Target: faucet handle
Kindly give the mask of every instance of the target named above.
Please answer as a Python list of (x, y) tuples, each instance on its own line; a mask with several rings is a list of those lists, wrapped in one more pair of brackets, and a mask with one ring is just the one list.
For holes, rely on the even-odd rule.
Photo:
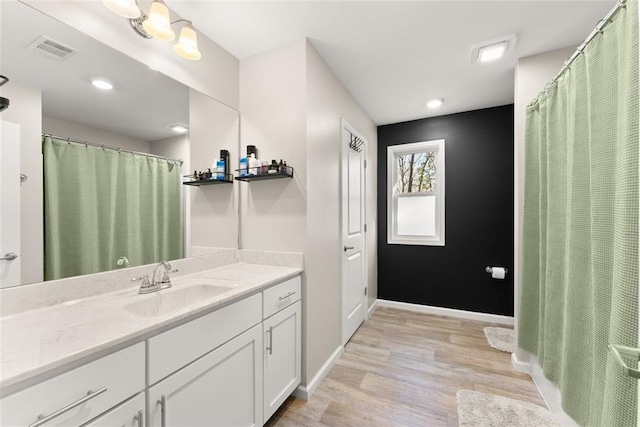
[(162, 278), (161, 283), (170, 283), (170, 279), (169, 275), (170, 273), (174, 273), (180, 271), (177, 269), (172, 269), (174, 270), (166, 271), (165, 271)]
[(149, 276), (147, 275), (142, 275), (144, 276), (136, 277), (131, 279), (132, 282), (141, 281), (142, 281), (141, 286), (141, 288), (144, 288), (150, 286)]

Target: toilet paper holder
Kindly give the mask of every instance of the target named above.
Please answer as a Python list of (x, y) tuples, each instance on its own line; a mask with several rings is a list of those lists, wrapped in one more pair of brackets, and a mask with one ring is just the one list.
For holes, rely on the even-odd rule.
[[(489, 266), (488, 265), (485, 269), (486, 272), (490, 274), (493, 272), (493, 268)], [(508, 269), (506, 268), (504, 268), (505, 274), (508, 273)]]

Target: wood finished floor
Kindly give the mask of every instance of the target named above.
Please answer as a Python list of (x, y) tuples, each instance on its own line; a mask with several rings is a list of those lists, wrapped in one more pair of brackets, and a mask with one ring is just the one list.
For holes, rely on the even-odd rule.
[(387, 308), (378, 308), (360, 328), (345, 347), (345, 351), (308, 402), (291, 397), (267, 423), (267, 427), (312, 426), (349, 427), (372, 426), (458, 426), (456, 392), (461, 389), (474, 390), (526, 401), (545, 406), (529, 376), (515, 372), (512, 368), (510, 354), (491, 349), (484, 336), (483, 328), (492, 324), (417, 313)]

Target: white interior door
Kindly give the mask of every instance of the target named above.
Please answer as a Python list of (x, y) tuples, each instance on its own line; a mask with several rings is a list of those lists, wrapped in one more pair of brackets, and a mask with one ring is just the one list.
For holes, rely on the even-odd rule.
[[(364, 320), (367, 312), (367, 292), (365, 242), (365, 197), (366, 193), (365, 182), (365, 165), (367, 142), (343, 119), (342, 124), (342, 167), (341, 171), (342, 199), (341, 209), (342, 213), (342, 238), (343, 246), (341, 250), (343, 258), (342, 267), (342, 340), (344, 344), (348, 341)], [(351, 143), (354, 138), (358, 138), (357, 142)], [(358, 145), (358, 149), (354, 149), (353, 145)]]
[(21, 266), (20, 227), (20, 125), (0, 119), (0, 201), (0, 258), (0, 288), (4, 288), (19, 285), (21, 280), (20, 272)]

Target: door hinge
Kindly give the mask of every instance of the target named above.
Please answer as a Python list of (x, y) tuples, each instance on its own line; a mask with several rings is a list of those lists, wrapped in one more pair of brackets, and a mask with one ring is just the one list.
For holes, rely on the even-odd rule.
[(365, 158), (364, 163), (364, 167), (366, 170), (367, 166), (367, 161)]
[(364, 227), (364, 231), (366, 234), (367, 230), (367, 225), (365, 222)]
[(365, 287), (364, 290), (364, 295), (367, 296), (368, 290), (367, 292), (367, 287)]

